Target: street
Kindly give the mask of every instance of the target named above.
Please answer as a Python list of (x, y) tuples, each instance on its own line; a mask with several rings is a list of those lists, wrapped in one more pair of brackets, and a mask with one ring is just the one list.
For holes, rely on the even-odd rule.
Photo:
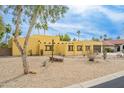
[(110, 81), (94, 86), (90, 88), (124, 88), (124, 76), (121, 77)]

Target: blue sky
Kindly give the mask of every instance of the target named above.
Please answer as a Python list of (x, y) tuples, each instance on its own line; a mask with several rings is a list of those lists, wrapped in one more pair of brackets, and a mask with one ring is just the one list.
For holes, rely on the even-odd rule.
[[(99, 38), (102, 35), (107, 34), (108, 37), (116, 38), (117, 36), (121, 36), (121, 38), (124, 38), (124, 6), (113, 6), (109, 5), (99, 6), (87, 6), (81, 5), (83, 6), (74, 5), (76, 6), (72, 5), (74, 6), (69, 6), (68, 5), (69, 9), (63, 18), (62, 18), (55, 23), (56, 24), (50, 23), (48, 25), (49, 29), (48, 30), (46, 33), (47, 35), (51, 35), (66, 34), (66, 33), (70, 35), (72, 39), (75, 38), (77, 38), (77, 30), (80, 30), (81, 32), (80, 39), (91, 39), (93, 37)], [(11, 23), (11, 15), (4, 15), (4, 22), (7, 23)], [(25, 24), (21, 26), (22, 28), (23, 33), (22, 36), (25, 36), (27, 29), (28, 26)], [(32, 34), (38, 34), (38, 31), (35, 29), (33, 29)], [(43, 30), (41, 29), (40, 33), (43, 34)]]

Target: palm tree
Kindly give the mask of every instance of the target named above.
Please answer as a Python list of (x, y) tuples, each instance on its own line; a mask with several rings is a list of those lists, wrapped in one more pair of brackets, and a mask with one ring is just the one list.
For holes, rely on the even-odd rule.
[(48, 29), (48, 27), (47, 23), (43, 23), (45, 24), (42, 24), (42, 28), (44, 29), (44, 35), (47, 33), (45, 33)]
[(119, 36), (117, 36), (118, 41), (120, 39), (122, 38)]
[(105, 33), (104, 35), (104, 40), (108, 39), (107, 38), (107, 35)]
[(42, 27), (40, 23), (37, 23), (35, 26), (35, 27), (38, 31), (38, 34), (40, 34), (40, 29), (42, 29)]
[(79, 40), (80, 34), (81, 34), (80, 30), (77, 31), (78, 37), (78, 42)]
[(100, 36), (100, 40), (104, 39), (102, 38), (104, 37)]

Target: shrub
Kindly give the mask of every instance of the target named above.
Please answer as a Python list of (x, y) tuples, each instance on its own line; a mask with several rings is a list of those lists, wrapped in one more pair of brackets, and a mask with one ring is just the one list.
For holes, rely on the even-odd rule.
[(89, 57), (88, 55), (88, 60), (91, 61), (93, 61), (94, 63), (95, 59), (95, 56), (94, 55), (90, 55)]
[(0, 46), (2, 48), (8, 48), (8, 44), (4, 43), (1, 43)]
[(90, 52), (87, 54), (88, 60), (89, 61), (90, 61), (94, 62), (95, 60), (95, 55)]
[(114, 52), (114, 50), (110, 48), (106, 48), (104, 49), (108, 52)]

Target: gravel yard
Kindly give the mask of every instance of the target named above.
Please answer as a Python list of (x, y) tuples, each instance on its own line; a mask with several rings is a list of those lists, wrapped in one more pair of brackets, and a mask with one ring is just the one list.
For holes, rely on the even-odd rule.
[(45, 56), (41, 57), (31, 56), (33, 57), (28, 57), (28, 61), (30, 66), (30, 70), (33, 71), (37, 72), (37, 74), (33, 74), (23, 75), (23, 69), (21, 59), (20, 57), (0, 57), (0, 87), (21, 87), (25, 88), (26, 87), (34, 87), (38, 88), (47, 87), (65, 87), (74, 84), (86, 81), (93, 79), (113, 73), (124, 70), (124, 58), (117, 58), (113, 57), (108, 59), (105, 61), (103, 59), (97, 58), (95, 63), (89, 62), (87, 62), (87, 58), (79, 56), (72, 57), (72, 56), (64, 58), (64, 62), (62, 64), (61, 62), (47, 63), (47, 65), (46, 67), (42, 67), (43, 61), (47, 60), (49, 58)]

